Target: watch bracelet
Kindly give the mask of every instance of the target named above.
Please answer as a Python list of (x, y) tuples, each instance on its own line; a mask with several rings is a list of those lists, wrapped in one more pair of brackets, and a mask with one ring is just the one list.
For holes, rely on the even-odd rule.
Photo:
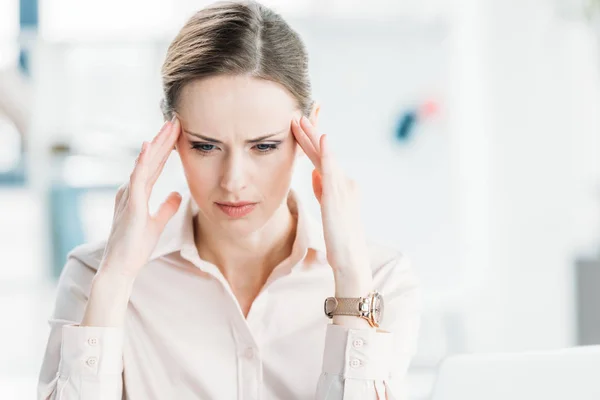
[(337, 308), (333, 311), (332, 315), (342, 315), (359, 316), (363, 315), (359, 307), (362, 298), (336, 298), (337, 302)]

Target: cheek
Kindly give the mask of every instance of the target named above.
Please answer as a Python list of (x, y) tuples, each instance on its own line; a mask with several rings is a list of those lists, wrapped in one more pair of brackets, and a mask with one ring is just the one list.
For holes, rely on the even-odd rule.
[(195, 150), (188, 149), (180, 152), (180, 156), (185, 176), (191, 191), (195, 193), (204, 193), (209, 191), (217, 184), (218, 170), (215, 159), (211, 157), (204, 157), (194, 154)]
[(256, 165), (259, 167), (261, 175), (274, 176), (280, 176), (288, 174), (293, 167), (295, 160), (294, 148), (288, 144), (285, 144), (276, 151), (270, 154), (263, 156), (257, 158)]
[(266, 159), (260, 168), (261, 172), (258, 176), (262, 177), (268, 181), (273, 186), (278, 186), (287, 187), (290, 183), (293, 172), (295, 160), (296, 158), (293, 147), (289, 148), (283, 148), (276, 153), (269, 156), (263, 157)]
[(296, 158), (295, 147), (295, 141), (287, 141), (281, 145), (280, 149), (270, 156), (264, 157), (269, 159), (269, 162), (272, 163), (274, 167), (285, 169), (289, 169), (294, 163)]

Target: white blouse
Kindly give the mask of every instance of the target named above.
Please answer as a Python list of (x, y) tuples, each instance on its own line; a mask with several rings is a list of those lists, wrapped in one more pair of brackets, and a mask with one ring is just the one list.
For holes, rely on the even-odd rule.
[(49, 320), (51, 330), (39, 377), (38, 399), (74, 400), (231, 399), (245, 400), (302, 399), (398, 399), (406, 399), (406, 375), (410, 360), (416, 350), (420, 311), (419, 285), (407, 259), (397, 251), (369, 244), (374, 287), (383, 294), (385, 303), (381, 329), (352, 329), (333, 324), (324, 314), (323, 305), (325, 298), (335, 293), (333, 271), (327, 263), (321, 226), (305, 210), (292, 189), (288, 198), (288, 206), (297, 219), (297, 232), (291, 255), (274, 269), (245, 318), (229, 284), (216, 266), (200, 258), (194, 243), (193, 218), (199, 208), (187, 193), (178, 212), (166, 227), (150, 260), (135, 280), (123, 328), (80, 326), (92, 281), (102, 258), (105, 242), (85, 244), (72, 249), (58, 283), (58, 293), (53, 314)]

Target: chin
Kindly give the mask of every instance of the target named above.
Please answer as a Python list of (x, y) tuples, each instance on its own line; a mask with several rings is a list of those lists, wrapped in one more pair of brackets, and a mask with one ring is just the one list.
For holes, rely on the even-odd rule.
[(252, 214), (246, 216), (241, 218), (231, 218), (223, 214), (219, 215), (219, 210), (217, 210), (217, 214), (213, 216), (215, 222), (225, 231), (239, 237), (247, 236), (263, 228), (269, 219), (256, 211), (260, 210), (254, 210)]

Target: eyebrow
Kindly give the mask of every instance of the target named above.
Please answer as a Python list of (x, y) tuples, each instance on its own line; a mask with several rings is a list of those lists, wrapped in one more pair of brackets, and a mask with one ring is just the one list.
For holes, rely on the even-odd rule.
[[(256, 143), (260, 142), (264, 140), (288, 131), (288, 129), (287, 128), (280, 131), (261, 136), (253, 139), (247, 140), (245, 141), (248, 143)], [(186, 130), (182, 131), (196, 137), (197, 137), (211, 143), (222, 144), (222, 142), (216, 139), (197, 133)]]

